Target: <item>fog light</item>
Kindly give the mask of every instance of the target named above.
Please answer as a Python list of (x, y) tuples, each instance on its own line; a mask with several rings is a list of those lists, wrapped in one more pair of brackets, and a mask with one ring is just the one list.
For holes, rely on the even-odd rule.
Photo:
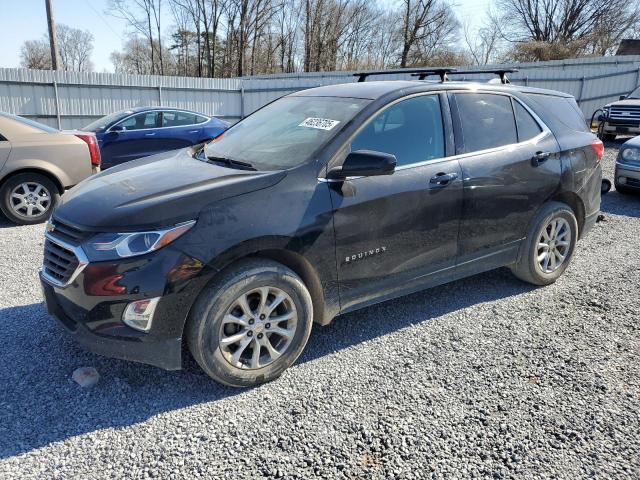
[(147, 332), (151, 329), (154, 313), (157, 305), (161, 297), (156, 297), (156, 298), (140, 300), (129, 303), (124, 311), (122, 319), (124, 323), (130, 327), (140, 331)]
[(623, 176), (619, 176), (621, 177), (618, 177), (618, 183), (622, 185), (626, 184), (627, 178)]

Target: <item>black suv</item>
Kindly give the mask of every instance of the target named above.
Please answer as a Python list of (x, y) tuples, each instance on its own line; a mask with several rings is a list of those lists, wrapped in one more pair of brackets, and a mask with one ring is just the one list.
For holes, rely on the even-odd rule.
[(260, 109), (205, 146), (166, 153), (118, 166), (84, 181), (64, 195), (47, 228), (41, 278), (48, 309), (84, 345), (98, 353), (172, 369), (181, 369), (183, 341), (203, 370), (215, 380), (234, 386), (248, 386), (275, 379), (302, 353), (314, 322), (325, 326), (339, 314), (498, 267), (509, 266), (518, 278), (540, 286), (554, 282), (567, 268), (577, 242), (595, 223), (600, 204), (602, 143), (591, 132), (571, 95), (531, 88), (479, 83), (415, 81), (353, 83), (315, 88), (285, 96)]
[(610, 103), (603, 107), (603, 112), (602, 121), (599, 132), (602, 139), (608, 141), (614, 140), (618, 134), (627, 135), (636, 135), (640, 134), (640, 86), (628, 95), (620, 97), (619, 101)]

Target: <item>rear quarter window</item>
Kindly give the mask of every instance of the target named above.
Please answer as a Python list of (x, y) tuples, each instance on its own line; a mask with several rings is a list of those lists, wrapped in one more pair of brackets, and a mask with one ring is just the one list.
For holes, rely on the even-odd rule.
[(554, 96), (553, 95), (527, 94), (526, 96), (538, 103), (544, 109), (555, 117), (562, 123), (569, 128), (576, 131), (589, 132), (586, 120), (582, 111), (581, 111), (574, 98)]

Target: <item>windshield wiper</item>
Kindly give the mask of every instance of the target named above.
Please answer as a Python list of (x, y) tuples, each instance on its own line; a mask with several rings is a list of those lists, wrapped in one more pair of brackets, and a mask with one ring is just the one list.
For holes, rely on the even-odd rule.
[(207, 156), (207, 161), (214, 163), (218, 163), (229, 168), (234, 168), (244, 170), (249, 170), (254, 171), (258, 170), (250, 163), (231, 159), (230, 158), (211, 156)]

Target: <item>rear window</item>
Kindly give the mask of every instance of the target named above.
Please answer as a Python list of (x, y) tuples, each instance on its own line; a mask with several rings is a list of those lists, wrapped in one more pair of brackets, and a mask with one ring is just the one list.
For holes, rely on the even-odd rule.
[(526, 94), (560, 121), (562, 123), (569, 128), (578, 131), (589, 131), (585, 117), (576, 102), (574, 98), (535, 94)]
[(518, 132), (518, 136), (520, 143), (535, 137), (541, 133), (542, 129), (536, 121), (531, 115), (518, 101), (514, 101), (514, 107)]
[(502, 146), (517, 143), (517, 137), (516, 126), (510, 97), (502, 95), (471, 93), (457, 93), (456, 98), (462, 129), (464, 144), (463, 153), (483, 150)]
[(3, 113), (0, 113), (4, 117), (13, 120), (22, 124), (41, 131), (48, 133), (53, 133), (58, 132), (58, 129), (53, 128), (38, 122), (21, 117), (20, 116)]

